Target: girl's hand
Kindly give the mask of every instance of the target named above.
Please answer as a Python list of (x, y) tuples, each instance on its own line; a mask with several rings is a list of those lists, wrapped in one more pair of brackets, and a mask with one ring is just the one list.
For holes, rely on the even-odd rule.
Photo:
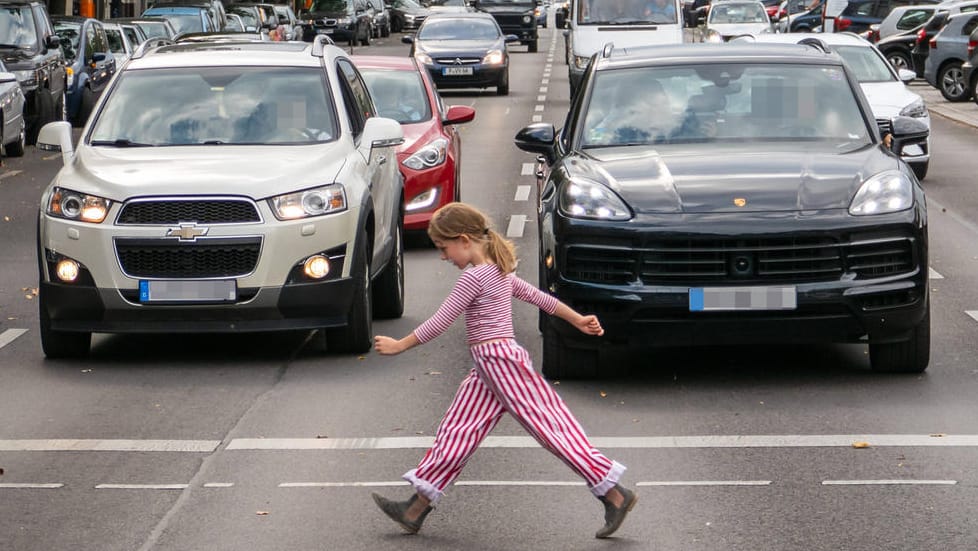
[(379, 353), (383, 355), (396, 355), (403, 351), (403, 349), (400, 345), (400, 341), (386, 336), (374, 336), (374, 349)]
[(598, 319), (595, 315), (584, 315), (574, 322), (575, 327), (583, 333), (593, 335), (600, 336), (604, 334), (604, 331)]

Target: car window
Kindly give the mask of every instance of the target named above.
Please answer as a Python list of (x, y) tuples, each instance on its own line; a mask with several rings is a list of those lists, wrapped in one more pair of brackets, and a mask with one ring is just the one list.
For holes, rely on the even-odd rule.
[(379, 116), (395, 119), (400, 123), (413, 123), (430, 120), (432, 113), (424, 84), (419, 73), (415, 71), (405, 71), (374, 69), (361, 69), (361, 73), (366, 83), (377, 110)]
[(81, 27), (80, 23), (73, 21), (56, 21), (54, 28), (55, 32), (60, 40), (62, 50), (66, 59), (70, 62), (77, 58), (80, 45), (80, 37)]
[(450, 19), (429, 20), (424, 23), (417, 36), (420, 40), (489, 40), (498, 38), (500, 34), (497, 25), (491, 20), (468, 18)]
[(734, 64), (679, 67), (632, 68), (598, 71), (595, 75), (580, 142), (583, 148), (621, 145), (670, 144), (711, 141), (774, 140), (822, 141), (846, 148), (862, 147), (870, 141), (870, 132), (842, 67), (820, 67), (780, 64)]
[(94, 124), (90, 139), (93, 145), (122, 141), (157, 146), (214, 144), (308, 144), (334, 140), (338, 134), (334, 108), (321, 70), (310, 68), (244, 67), (198, 67), (129, 71), (122, 74)]
[(123, 27), (123, 31), (129, 42), (131, 47), (135, 48), (140, 43), (140, 39), (135, 29), (130, 27)]
[(975, 29), (978, 24), (978, 16), (973, 16), (965, 22), (962, 28), (961, 35), (970, 35)]
[(359, 135), (362, 131), (366, 120), (374, 115), (374, 109), (367, 89), (357, 71), (349, 61), (342, 59), (336, 62), (342, 79), (344, 95), (353, 128), (355, 139), (359, 139)]
[(921, 9), (908, 9), (896, 23), (896, 28), (899, 30), (909, 30), (918, 27), (927, 21), (933, 12), (933, 10)]
[(348, 10), (348, 0), (314, 0), (308, 11), (315, 12), (344, 12)]
[(0, 42), (21, 48), (36, 49), (39, 43), (34, 27), (31, 9), (27, 6), (19, 7), (9, 7), (0, 8)]
[(92, 28), (93, 32), (92, 39), (93, 48), (95, 52), (107, 52), (109, 51), (106, 38), (104, 32), (104, 28), (99, 25), (92, 24)]
[(581, 24), (634, 23), (640, 23), (644, 22), (664, 24), (673, 24), (677, 22), (677, 16), (674, 2), (670, 0), (581, 0), (577, 5), (578, 14), (577, 19)]
[(709, 15), (709, 23), (716, 24), (735, 24), (758, 23), (768, 23), (768, 18), (766, 12), (761, 4), (732, 3), (721, 3), (711, 8)]
[(885, 60), (876, 53), (872, 47), (860, 46), (839, 46), (834, 48), (840, 55), (853, 72), (860, 83), (869, 82), (885, 82), (895, 80)]
[(88, 25), (85, 29), (84, 59), (86, 63), (90, 61), (96, 52), (95, 46), (96, 38), (96, 30), (93, 25)]
[(258, 13), (253, 9), (245, 7), (231, 5), (228, 9), (228, 13), (237, 14), (241, 19), (243, 24), (247, 30), (254, 30), (261, 26), (258, 17)]
[(109, 50), (113, 53), (117, 53), (122, 54), (126, 53), (125, 47), (122, 35), (118, 29), (110, 28), (105, 29)]
[(37, 22), (38, 32), (39, 35), (44, 38), (51, 36), (55, 33), (52, 28), (47, 10), (43, 5), (36, 5), (34, 8), (35, 21)]

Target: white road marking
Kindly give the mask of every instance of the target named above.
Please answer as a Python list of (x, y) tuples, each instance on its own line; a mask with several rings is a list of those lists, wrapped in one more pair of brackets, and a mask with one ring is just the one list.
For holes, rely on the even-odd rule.
[(521, 175), (524, 176), (533, 175), (535, 172), (535, 163), (522, 163), (521, 170)]
[(585, 486), (585, 483), (581, 481), (458, 481), (453, 484), (456, 486), (575, 486)]
[(534, 107), (534, 111), (538, 112), (543, 111), (544, 111), (545, 107), (544, 105), (537, 105)]
[(537, 101), (542, 102), (546, 101), (546, 95), (538, 95), (537, 100)]
[[(0, 174), (0, 180), (15, 176), (23, 172), (22, 170), (10, 170)], [(57, 156), (60, 157), (60, 155)]]
[(527, 201), (530, 195), (532, 187), (529, 185), (521, 185), (517, 187), (516, 193), (514, 199), (516, 201)]
[(504, 113), (506, 115), (508, 115), (510, 112), (511, 108), (507, 107)]
[(0, 483), (0, 489), (56, 489), (64, 487), (64, 484), (60, 483)]
[(970, 311), (966, 311), (967, 316), (968, 315), (975, 320), (978, 321), (978, 310), (972, 310)]
[(383, 487), (406, 486), (410, 484), (405, 481), (392, 481), (390, 482), (351, 482), (347, 483), (337, 482), (303, 482), (281, 483), (277, 487), (286, 488), (321, 487)]
[(213, 452), (221, 442), (216, 440), (197, 441), (193, 440), (84, 440), (57, 439), (53, 440), (0, 440), (0, 451), (105, 451), (128, 452)]
[(548, 87), (544, 86), (545, 87), (540, 87), (539, 90), (540, 93), (547, 93), (548, 91)]
[(94, 489), (136, 489), (141, 490), (145, 489), (150, 490), (182, 490), (188, 488), (190, 484), (97, 484)]
[(944, 279), (944, 276), (942, 275), (932, 268), (929, 268), (929, 279)]
[[(682, 448), (769, 448), (812, 447), (852, 447), (853, 442), (868, 442), (873, 447), (978, 447), (978, 435), (861, 435), (740, 435), (637, 437), (591, 437), (592, 443), (599, 448), (669, 449)], [(227, 445), (226, 450), (334, 450), (427, 449), (433, 444), (434, 438), (430, 436), (411, 437), (351, 438), (249, 438), (234, 439)], [(539, 444), (533, 438), (526, 436), (488, 436), (480, 447), (485, 448), (538, 448)], [(525, 215), (516, 215), (511, 218), (510, 226), (517, 219), (521, 219), (518, 224), (525, 223)]]
[(506, 236), (512, 238), (518, 238), (523, 236), (527, 215), (512, 215), (508, 226)]
[(637, 482), (636, 486), (764, 486), (771, 485), (773, 481), (765, 480), (732, 480), (728, 481), (661, 481)]
[(229, 488), (234, 486), (234, 483), (205, 483), (202, 487), (209, 488)]
[(550, 84), (549, 83), (549, 78), (545, 78), (541, 80), (541, 84), (544, 85)]
[(542, 115), (533, 115), (531, 118), (531, 122), (542, 122), (543, 118)]
[(13, 329), (8, 329), (0, 333), (0, 348), (2, 348), (9, 344), (17, 338), (28, 332), (28, 329), (16, 328), (11, 328)]
[(952, 480), (929, 480), (886, 479), (882, 480), (828, 480), (822, 481), (822, 485), (956, 485), (958, 481)]

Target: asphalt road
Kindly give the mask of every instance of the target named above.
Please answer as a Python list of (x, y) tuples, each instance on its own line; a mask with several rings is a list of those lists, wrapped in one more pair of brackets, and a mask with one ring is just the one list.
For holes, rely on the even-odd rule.
[[(978, 424), (974, 404), (978, 389), (978, 197), (973, 193), (977, 130), (935, 116), (933, 162), (925, 184), (930, 208), (933, 337), (930, 369), (918, 377), (871, 373), (865, 345), (769, 346), (652, 350), (621, 357), (628, 375), (601, 381), (553, 382), (600, 448), (629, 467), (625, 480), (642, 499), (615, 540), (595, 541), (592, 534), (602, 523), (602, 507), (562, 464), (530, 442), (516, 424), (506, 418), (416, 536), (405, 536), (373, 507), (369, 491), (408, 497), (399, 475), (416, 465), (469, 363), (461, 323), (434, 342), (398, 357), (325, 355), (309, 343), (310, 334), (98, 336), (86, 361), (45, 361), (38, 343), (34, 231), (40, 191), (60, 166), (60, 157), (32, 150), (0, 169), (0, 497), (0, 549), (9, 550), (535, 550), (623, 549), (784, 551), (839, 550), (972, 550), (978, 548)], [(510, 94), (445, 92), (447, 103), (474, 105), (477, 119), (463, 127), (463, 199), (489, 211), (497, 228), (511, 234), (524, 260), (522, 276), (534, 281), (535, 231), (533, 201), (524, 199), (532, 157), (512, 146), (512, 135), (535, 117), (561, 125), (568, 102), (561, 38), (548, 28), (536, 55), (514, 47)], [(403, 336), (434, 311), (459, 274), (432, 249), (414, 247), (406, 253), (407, 307), (403, 319), (375, 323), (377, 333)], [(541, 354), (534, 310), (520, 305), (516, 322), (518, 337), (538, 360)], [(397, 35), (356, 52), (407, 54)]]

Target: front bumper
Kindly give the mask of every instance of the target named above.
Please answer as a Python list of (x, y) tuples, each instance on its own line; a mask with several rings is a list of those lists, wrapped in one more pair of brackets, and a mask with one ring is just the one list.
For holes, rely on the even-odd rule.
[[(404, 186), (406, 205), (404, 224), (404, 229), (409, 231), (426, 230), (435, 210), (446, 204), (455, 200), (457, 182), (455, 174), (455, 164), (450, 157), (445, 162), (438, 166), (422, 170), (414, 170), (405, 166), (401, 162), (409, 156), (399, 156), (399, 164), (404, 180)], [(433, 201), (417, 208), (413, 208), (412, 204), (415, 199), (429, 193), (434, 193)]]
[(436, 63), (425, 66), (438, 89), (471, 88), (478, 88), (490, 86), (497, 86), (502, 80), (508, 68), (508, 64), (498, 65), (471, 64), (465, 66), (472, 68), (472, 75), (456, 75), (448, 76), (444, 75), (444, 69), (457, 67), (452, 65)]

